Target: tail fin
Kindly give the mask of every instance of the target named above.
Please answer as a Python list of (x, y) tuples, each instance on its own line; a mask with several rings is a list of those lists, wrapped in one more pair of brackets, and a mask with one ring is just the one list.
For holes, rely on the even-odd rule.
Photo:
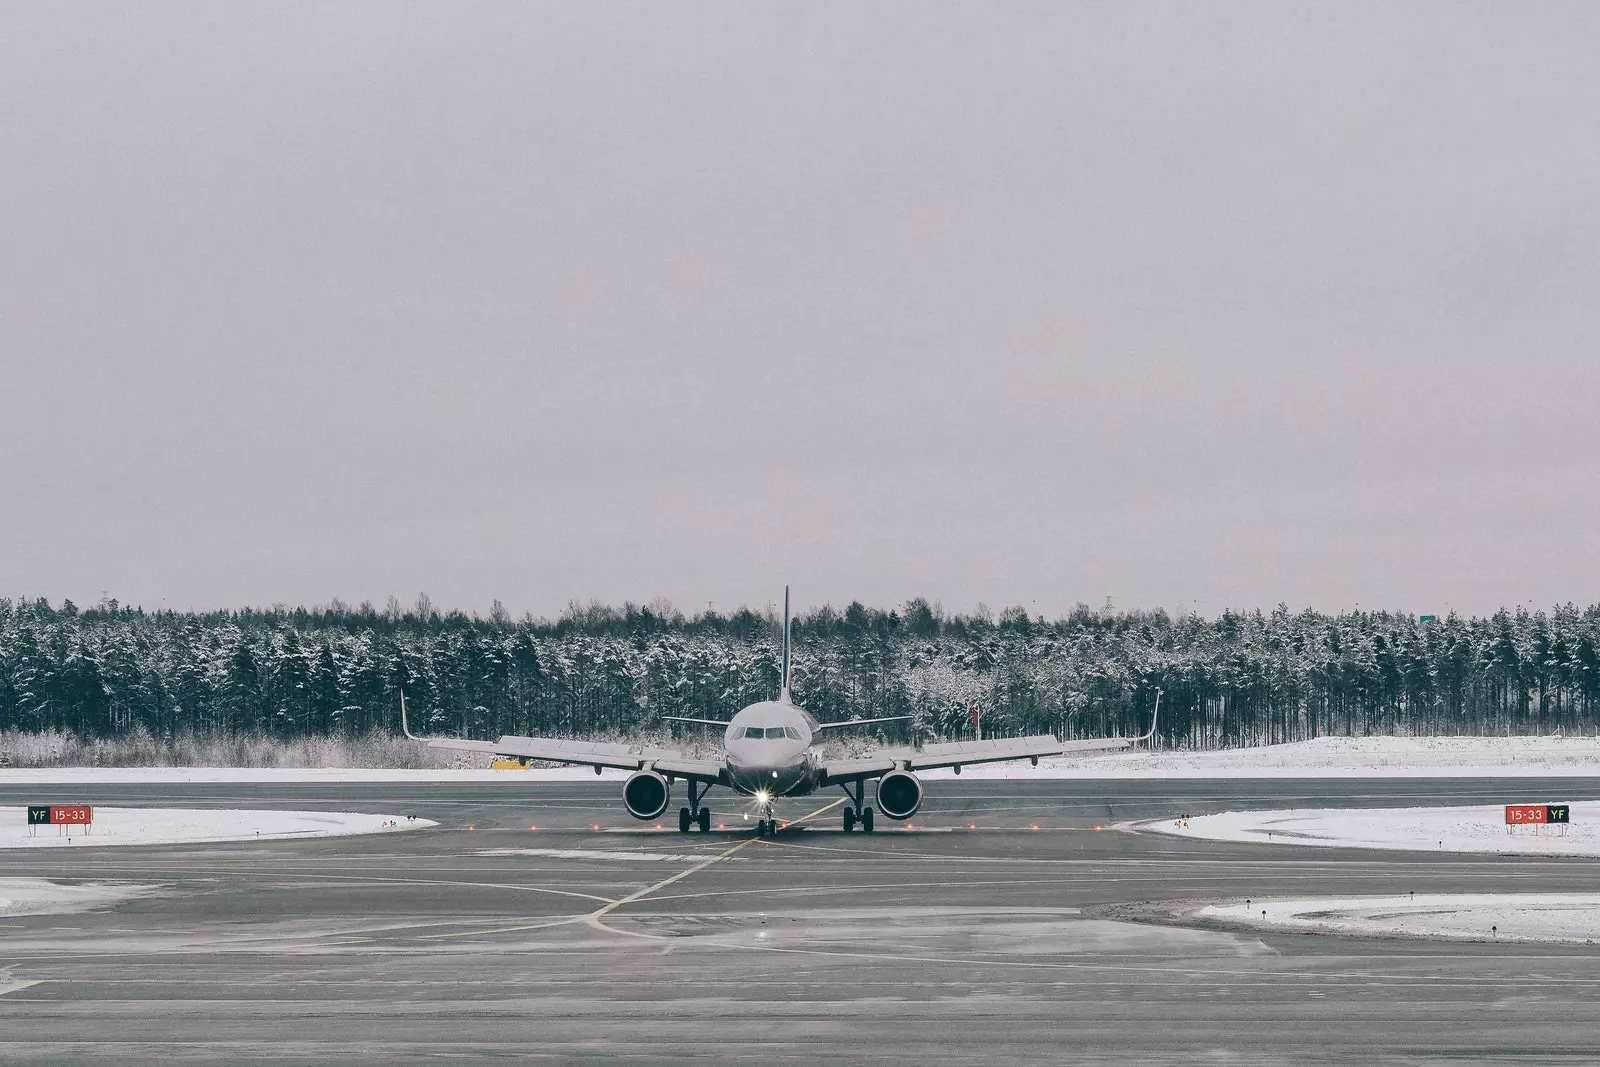
[(782, 661), (781, 690), (779, 698), (780, 703), (791, 703), (790, 688), (791, 643), (790, 630), (790, 602), (789, 587), (786, 585), (782, 640)]

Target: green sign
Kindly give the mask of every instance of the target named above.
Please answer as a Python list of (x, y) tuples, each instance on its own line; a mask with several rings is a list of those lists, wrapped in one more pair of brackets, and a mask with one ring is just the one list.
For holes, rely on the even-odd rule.
[(1552, 805), (1547, 807), (1546, 812), (1547, 816), (1546, 821), (1549, 823), (1561, 823), (1565, 824), (1570, 822), (1568, 805)]

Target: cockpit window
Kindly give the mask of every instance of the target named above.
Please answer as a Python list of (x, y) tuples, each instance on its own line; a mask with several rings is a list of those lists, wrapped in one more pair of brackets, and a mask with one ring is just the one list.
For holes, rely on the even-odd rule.
[(780, 739), (785, 738), (801, 740), (801, 734), (793, 727), (774, 726), (764, 727), (757, 727), (753, 726), (745, 728), (742, 736), (747, 739)]

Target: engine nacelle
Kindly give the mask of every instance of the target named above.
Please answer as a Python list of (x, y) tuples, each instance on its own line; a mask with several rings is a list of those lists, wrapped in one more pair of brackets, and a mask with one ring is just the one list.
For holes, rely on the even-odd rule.
[(670, 784), (665, 777), (653, 770), (641, 770), (629, 776), (625, 783), (623, 791), (624, 804), (630, 815), (640, 820), (658, 819), (670, 804)]
[(909, 819), (919, 810), (923, 801), (924, 791), (919, 779), (909, 771), (897, 770), (884, 775), (878, 782), (876, 792), (878, 809), (887, 817), (897, 820)]

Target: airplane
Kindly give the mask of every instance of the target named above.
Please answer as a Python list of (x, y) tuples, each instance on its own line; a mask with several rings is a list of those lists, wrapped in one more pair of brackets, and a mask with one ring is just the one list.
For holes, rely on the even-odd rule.
[(658, 819), (670, 806), (672, 785), (680, 778), (686, 782), (689, 803), (678, 812), (678, 831), (710, 831), (710, 810), (701, 803), (707, 791), (718, 785), (754, 799), (759, 811), (757, 836), (777, 834), (774, 804), (779, 798), (804, 796), (831, 786), (841, 786), (851, 803), (842, 809), (842, 830), (874, 831), (874, 810), (865, 799), (866, 781), (875, 780), (877, 809), (896, 822), (910, 819), (922, 806), (925, 791), (916, 772), (949, 766), (958, 774), (965, 765), (1027, 759), (1036, 767), (1039, 757), (1129, 748), (1154, 736), (1160, 700), (1159, 689), (1149, 731), (1138, 737), (1061, 741), (1049, 734), (1014, 738), (933, 744), (914, 749), (886, 749), (860, 757), (826, 760), (817, 746), (826, 731), (910, 718), (894, 716), (821, 723), (793, 701), (789, 685), (791, 658), (789, 590), (785, 590), (781, 683), (778, 698), (745, 706), (728, 721), (666, 716), (667, 720), (725, 728), (722, 759), (697, 759), (672, 750), (596, 742), (507, 735), (493, 741), (412, 735), (401, 694), (402, 731), (407, 738), (437, 748), (471, 751), (519, 759), (592, 766), (598, 775), (605, 767), (632, 771), (621, 791), (625, 810), (641, 822)]

